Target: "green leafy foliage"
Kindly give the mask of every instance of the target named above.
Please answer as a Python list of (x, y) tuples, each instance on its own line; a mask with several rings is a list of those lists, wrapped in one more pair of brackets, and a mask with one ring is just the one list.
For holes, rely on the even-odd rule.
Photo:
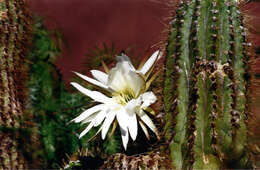
[[(65, 88), (61, 75), (54, 64), (55, 58), (60, 55), (61, 50), (60, 46), (55, 43), (60, 41), (59, 38), (55, 32), (49, 32), (42, 24), (41, 20), (37, 19), (34, 29), (33, 49), (27, 59), (30, 74), (30, 78), (28, 82), (29, 94), (29, 108), (32, 109), (33, 117), (33, 122), (35, 122), (38, 130), (41, 146), (37, 152), (42, 161), (43, 159), (42, 166), (46, 168), (58, 168), (66, 157), (65, 155), (71, 155), (79, 149), (82, 148), (88, 148), (95, 155), (103, 155), (115, 153), (120, 149), (118, 139), (119, 138), (115, 137), (103, 144), (98, 136), (90, 141), (88, 140), (95, 135), (98, 128), (92, 130), (80, 140), (77, 135), (83, 127), (78, 124), (68, 123), (70, 121), (86, 109), (91, 104), (89, 98), (79, 93), (72, 93)], [(56, 42), (52, 38), (58, 38)]]

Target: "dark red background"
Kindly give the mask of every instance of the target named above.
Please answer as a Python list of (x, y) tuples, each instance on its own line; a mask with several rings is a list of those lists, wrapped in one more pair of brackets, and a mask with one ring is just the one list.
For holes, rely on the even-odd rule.
[[(103, 43), (110, 44), (114, 43), (119, 49), (127, 49), (129, 46), (134, 47), (134, 55), (142, 55), (148, 47), (153, 45), (159, 42), (161, 33), (165, 27), (166, 22), (163, 20), (169, 16), (169, 8), (167, 8), (167, 0), (28, 0), (33, 11), (39, 15), (45, 17), (46, 25), (50, 28), (55, 28), (60, 30), (64, 37), (64, 41), (68, 45), (63, 50), (62, 56), (56, 63), (64, 76), (65, 80), (69, 80), (72, 75), (71, 70), (82, 70), (83, 61), (86, 61), (88, 49), (94, 47), (95, 45), (102, 46)], [(257, 24), (260, 22), (260, 3), (251, 3), (244, 8), (244, 11), (251, 16), (251, 24), (256, 30), (260, 30)], [(253, 35), (254, 43), (260, 46), (260, 40), (259, 36)]]
[(147, 48), (159, 42), (162, 30), (165, 28), (162, 20), (168, 16), (168, 11), (166, 7), (166, 3), (162, 1), (158, 2), (153, 2), (150, 0), (30, 0), (29, 3), (33, 11), (39, 15), (45, 17), (46, 25), (51, 29), (55, 28), (60, 30), (64, 36), (64, 40), (67, 45), (63, 50), (62, 56), (56, 63), (67, 81), (72, 76), (71, 71), (74, 70), (82, 70), (82, 63), (86, 60), (88, 49), (97, 45), (101, 47), (103, 43), (110, 44), (114, 43), (115, 46), (120, 49), (125, 49), (130, 46), (134, 48), (134, 55), (142, 55)]

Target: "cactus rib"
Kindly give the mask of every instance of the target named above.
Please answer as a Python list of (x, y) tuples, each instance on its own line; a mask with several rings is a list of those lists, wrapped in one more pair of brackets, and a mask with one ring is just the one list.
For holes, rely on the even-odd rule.
[[(0, 3), (0, 22), (1, 26), (0, 55), (0, 85), (1, 89), (0, 96), (0, 139), (1, 140), (0, 147), (0, 169), (24, 169), (27, 167), (25, 163), (24, 157), (18, 148), (18, 143), (16, 135), (10, 131), (3, 129), (16, 129), (21, 128), (21, 118), (23, 114), (24, 108), (22, 101), (24, 101), (25, 90), (24, 85), (24, 73), (25, 73), (23, 56), (25, 53), (25, 48), (27, 44), (27, 41), (23, 42), (24, 41), (23, 36), (28, 36), (29, 26), (25, 26), (18, 22), (18, 18), (24, 17), (26, 21), (28, 16), (24, 16), (21, 11), (26, 7), (20, 5), (24, 2), (15, 0), (2, 0)], [(23, 29), (23, 32), (18, 30)]]
[[(181, 2), (174, 21), (167, 46), (165, 85), (165, 99), (166, 123), (165, 130), (167, 135), (166, 140), (172, 139), (169, 145), (173, 167), (177, 169), (185, 169), (189, 168), (198, 169), (209, 169), (230, 168), (229, 162), (236, 161), (233, 167), (237, 167), (244, 168), (248, 166), (245, 160), (248, 160), (246, 148), (247, 142), (247, 125), (248, 99), (249, 67), (248, 62), (250, 55), (247, 51), (246, 35), (241, 15), (237, 7), (237, 2), (233, 0), (187, 0)], [(177, 69), (177, 76), (171, 76)]]

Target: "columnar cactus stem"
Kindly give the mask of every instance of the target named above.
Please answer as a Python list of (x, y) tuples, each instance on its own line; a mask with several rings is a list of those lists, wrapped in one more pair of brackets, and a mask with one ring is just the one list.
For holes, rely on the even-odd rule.
[[(181, 26), (177, 30), (177, 39), (178, 43), (176, 45), (176, 51), (175, 62), (177, 66), (175, 70), (179, 72), (177, 82), (177, 87), (175, 93), (178, 97), (178, 101), (175, 101), (178, 103), (176, 107), (176, 112), (178, 113), (176, 116), (176, 124), (174, 130), (176, 134), (173, 140), (171, 151), (172, 156), (177, 158), (173, 161), (177, 168), (181, 168), (183, 161), (182, 157), (185, 152), (185, 148), (184, 143), (187, 131), (186, 122), (187, 124), (187, 117), (189, 101), (189, 97), (190, 89), (189, 90), (191, 62), (190, 58), (185, 56), (189, 56), (190, 52), (189, 40), (189, 35), (191, 34), (192, 14), (194, 13), (195, 1), (191, 1), (190, 4), (183, 3), (180, 8), (177, 12), (177, 14), (180, 19), (176, 24), (178, 24)], [(181, 43), (187, 44), (181, 47)], [(178, 87), (183, 87), (179, 89)]]
[(248, 166), (246, 160), (247, 129), (246, 124), (248, 108), (248, 92), (247, 88), (249, 80), (248, 71), (249, 53), (247, 52), (246, 33), (242, 23), (242, 18), (237, 7), (237, 2), (234, 0), (188, 0), (180, 2), (175, 18), (171, 23), (172, 27), (170, 34), (167, 48), (166, 63), (166, 72), (164, 93), (165, 111), (166, 113), (165, 138), (169, 143), (173, 167), (177, 169), (185, 169), (189, 168), (198, 169), (211, 169), (228, 168), (228, 162), (233, 161), (237, 164), (232, 166), (242, 168)]
[(25, 71), (24, 62), (25, 48), (28, 43), (28, 39), (30, 30), (29, 23), (29, 19), (27, 14), (25, 10), (24, 2), (21, 0), (0, 0), (0, 48), (0, 142), (0, 169), (25, 169), (26, 167), (25, 161), (23, 156), (18, 150), (18, 142), (16, 138), (15, 133), (13, 133), (13, 129), (17, 129), (21, 127), (20, 121), (23, 114), (24, 105), (25, 85)]
[(234, 110), (232, 116), (233, 133), (232, 133), (234, 144), (233, 142), (233, 147), (235, 152), (237, 156), (240, 156), (243, 152), (246, 141), (247, 134), (246, 121), (247, 117), (246, 113), (248, 112), (247, 107), (247, 83), (247, 79), (245, 79), (246, 74), (248, 74), (248, 64), (247, 66), (248, 59), (247, 55), (251, 55), (246, 50), (248, 43), (246, 43), (246, 33), (244, 28), (240, 21), (240, 14), (238, 9), (232, 6), (231, 11), (231, 18), (233, 26), (238, 29), (233, 29), (234, 38), (234, 43), (233, 47), (234, 51), (233, 58), (234, 79), (234, 94), (235, 92)]
[[(216, 82), (217, 86), (216, 95), (217, 110), (216, 114), (218, 118), (216, 121), (216, 134), (220, 140), (217, 140), (216, 148), (220, 155), (223, 151), (223, 153), (230, 154), (230, 147), (232, 143), (231, 126), (231, 113), (234, 102), (232, 99), (232, 89), (229, 87), (232, 87), (232, 78), (233, 80), (232, 72), (230, 76), (224, 75), (224, 76), (220, 74), (216, 76)], [(218, 37), (217, 42), (216, 57), (218, 61), (222, 64), (227, 66), (231, 64), (232, 66), (230, 55), (232, 41), (230, 33), (231, 33), (230, 29), (232, 28), (232, 24), (230, 22), (230, 4), (225, 3), (223, 2), (219, 2), (218, 13), (219, 15), (217, 23), (220, 27), (218, 30), (218, 35), (222, 35), (226, 38)], [(221, 160), (226, 155), (221, 154)], [(225, 145), (222, 144), (225, 143)]]

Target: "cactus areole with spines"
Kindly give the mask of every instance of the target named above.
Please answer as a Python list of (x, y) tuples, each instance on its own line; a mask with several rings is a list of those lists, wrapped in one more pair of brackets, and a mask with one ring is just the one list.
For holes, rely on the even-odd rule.
[(164, 87), (165, 119), (166, 124), (164, 128), (165, 138), (169, 143), (170, 153), (173, 168), (178, 169), (209, 169), (234, 168), (250, 168), (247, 147), (247, 127), (248, 97), (249, 71), (249, 58), (248, 45), (246, 35), (246, 30), (243, 25), (243, 18), (240, 13), (235, 0), (187, 0), (180, 2), (174, 18), (170, 23), (171, 25), (169, 38), (166, 50), (166, 67)]
[(25, 83), (26, 71), (24, 65), (24, 58), (30, 35), (30, 19), (23, 0), (0, 0), (0, 169), (26, 169), (27, 167), (23, 155), (19, 149), (17, 137), (14, 132), (19, 130), (22, 127), (21, 122), (25, 106), (24, 102), (25, 100)]

